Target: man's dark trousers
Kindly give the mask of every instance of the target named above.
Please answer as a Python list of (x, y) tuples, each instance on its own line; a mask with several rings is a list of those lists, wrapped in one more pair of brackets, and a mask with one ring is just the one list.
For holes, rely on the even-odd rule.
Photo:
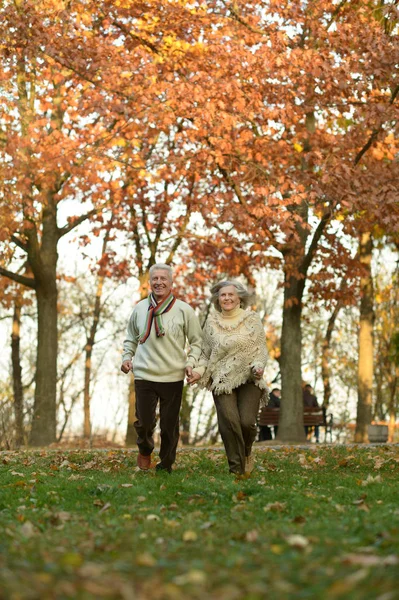
[(147, 456), (151, 454), (154, 448), (153, 434), (156, 426), (156, 410), (158, 399), (160, 403), (160, 420), (161, 442), (159, 455), (160, 459), (160, 464), (164, 469), (169, 469), (175, 461), (177, 447), (179, 436), (179, 415), (182, 399), (183, 381), (171, 382), (156, 382), (144, 380), (135, 380), (136, 402), (136, 421), (134, 425), (138, 436), (137, 443), (140, 453)]

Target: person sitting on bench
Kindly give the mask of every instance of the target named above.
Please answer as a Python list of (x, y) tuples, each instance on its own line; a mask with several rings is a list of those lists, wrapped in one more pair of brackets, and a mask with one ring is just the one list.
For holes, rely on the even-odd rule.
[[(303, 402), (304, 408), (319, 408), (316, 396), (313, 393), (313, 389), (310, 384), (306, 384), (303, 389)], [(317, 424), (314, 428), (316, 443), (319, 443), (319, 427)], [(307, 437), (311, 427), (309, 426), (305, 426), (305, 433)]]
[[(281, 390), (277, 388), (273, 388), (269, 395), (269, 400), (267, 406), (273, 408), (280, 408)], [(264, 441), (272, 439), (271, 427), (267, 425), (260, 425), (259, 428), (259, 441)], [(274, 434), (274, 438), (276, 438), (278, 429), (277, 425), (273, 426)]]

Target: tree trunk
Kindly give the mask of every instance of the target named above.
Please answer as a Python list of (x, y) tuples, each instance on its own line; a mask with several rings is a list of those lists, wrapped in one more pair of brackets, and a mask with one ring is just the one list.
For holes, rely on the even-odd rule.
[(23, 410), (23, 395), (22, 374), (20, 350), (21, 307), (21, 298), (17, 297), (15, 300), (14, 307), (12, 332), (11, 341), (12, 369), (13, 382), (14, 404), (15, 426), (15, 443), (18, 448), (24, 444)]
[(395, 364), (395, 373), (392, 377), (389, 383), (389, 394), (390, 394), (388, 410), (389, 419), (388, 428), (388, 442), (395, 442), (395, 427), (397, 410), (396, 407), (396, 402), (398, 378), (398, 368)]
[(360, 260), (364, 269), (364, 273), (361, 279), (361, 292), (360, 313), (359, 336), (358, 381), (358, 394), (357, 415), (355, 437), (355, 443), (366, 443), (369, 441), (368, 436), (368, 426), (371, 422), (372, 410), (373, 361), (373, 352), (374, 348), (373, 339), (374, 312), (373, 301), (374, 296), (373, 291), (373, 284), (371, 266), (373, 244), (372, 235), (368, 232), (361, 235), (359, 250)]
[(84, 386), (84, 429), (83, 434), (85, 439), (90, 439), (91, 435), (90, 399), (90, 388), (92, 365), (92, 354), (101, 311), (101, 299), (104, 280), (104, 276), (100, 275), (98, 281), (94, 310), (93, 311), (93, 319), (89, 335), (86, 340), (85, 353), (85, 363)]
[(374, 405), (371, 416), (372, 420), (383, 420), (385, 416), (384, 396), (383, 391), (383, 375), (381, 372), (381, 368), (378, 368), (375, 373), (375, 400)]
[(281, 341), (281, 357), (280, 361), (282, 388), (281, 412), (277, 439), (284, 441), (294, 441), (299, 442), (306, 441), (303, 422), (303, 409), (301, 363), (301, 323), (303, 282), (299, 279), (292, 276), (285, 278), (284, 299), (282, 332)]
[(33, 446), (43, 446), (53, 443), (56, 438), (56, 418), (57, 348), (58, 344), (57, 335), (57, 291), (55, 273), (54, 278), (45, 286), (39, 284), (36, 290), (38, 314), (38, 330), (36, 376), (36, 382), (33, 417), (29, 443)]
[(88, 338), (85, 348), (85, 358), (84, 381), (84, 389), (83, 393), (84, 397), (83, 399), (84, 409), (84, 417), (83, 436), (86, 440), (91, 438), (91, 428), (90, 405), (90, 391), (91, 369), (91, 360), (92, 354), (93, 342)]
[(56, 216), (56, 206), (53, 196), (49, 193), (47, 206), (42, 209), (42, 233), (40, 246), (33, 230), (29, 241), (28, 260), (35, 277), (38, 321), (36, 381), (33, 416), (29, 443), (33, 446), (43, 446), (55, 442), (56, 436), (57, 364), (58, 337), (57, 322), (58, 313), (57, 298), (57, 262), (58, 258), (57, 247), (59, 237)]
[(132, 447), (136, 445), (137, 439), (137, 434), (134, 425), (136, 418), (135, 411), (136, 413), (136, 397), (135, 393), (134, 378), (132, 374), (129, 384), (128, 403), (128, 421), (125, 442), (126, 447)]
[(332, 334), (334, 329), (336, 320), (343, 303), (338, 300), (333, 312), (329, 320), (326, 333), (322, 345), (321, 369), (324, 391), (323, 406), (328, 407), (330, 402), (331, 393), (330, 374), (330, 350)]
[(393, 409), (389, 414), (388, 431), (388, 441), (392, 443), (395, 442), (395, 437), (396, 417), (396, 413)]

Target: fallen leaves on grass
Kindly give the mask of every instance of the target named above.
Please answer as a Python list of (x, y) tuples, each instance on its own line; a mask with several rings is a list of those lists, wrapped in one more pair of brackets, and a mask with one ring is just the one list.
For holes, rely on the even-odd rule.
[(136, 558), (136, 564), (139, 566), (149, 567), (153, 567), (155, 566), (157, 561), (156, 560), (152, 555), (147, 552), (143, 552), (145, 553), (139, 554)]
[(182, 524), (175, 520), (173, 520), (165, 519), (163, 522), (165, 526), (169, 527), (173, 529), (180, 527), (181, 525)]
[(399, 564), (399, 557), (396, 555), (381, 556), (368, 554), (346, 554), (342, 559), (343, 564), (350, 564), (362, 566), (366, 567), (383, 566), (393, 566)]
[(381, 483), (381, 475), (376, 475), (374, 478), (370, 473), (365, 480), (361, 481), (361, 485), (364, 486), (366, 486), (373, 483)]
[(29, 521), (26, 521), (21, 525), (20, 530), (21, 535), (26, 538), (30, 538), (33, 536), (38, 533), (38, 531), (36, 527)]
[(246, 541), (250, 543), (256, 542), (259, 538), (259, 534), (258, 530), (254, 529), (247, 532), (245, 536)]
[(103, 507), (100, 509), (99, 514), (101, 514), (108, 510), (111, 506), (111, 503), (107, 502), (108, 503), (105, 503)]
[(300, 550), (303, 550), (309, 546), (309, 540), (305, 537), (301, 535), (295, 534), (291, 535), (290, 535), (285, 538), (289, 546), (293, 547)]
[[(383, 567), (391, 585), (398, 562), (395, 546), (395, 506), (392, 501), (398, 449), (322, 448), (300, 450), (257, 451), (264, 467), (247, 479), (235, 482), (229, 474), (223, 451), (190, 451), (178, 453), (178, 467), (166, 483), (151, 475), (134, 474), (136, 452), (49, 452), (8, 455), (4, 468), (7, 499), (3, 501), (1, 515), (5, 522), (3, 542), (9, 552), (6, 567), (12, 571), (12, 556), (27, 566), (30, 580), (35, 582), (33, 569), (41, 573), (42, 597), (49, 597), (47, 586), (55, 585), (67, 597), (86, 595), (127, 599), (134, 594), (154, 599), (184, 600), (195, 590), (195, 600), (202, 597), (218, 598), (265, 597), (264, 588), (268, 588), (271, 598), (297, 594), (297, 582), (289, 574), (294, 564), (312, 551), (312, 565), (317, 564), (317, 577), (329, 598), (339, 600), (360, 585), (364, 592), (375, 567)], [(283, 581), (277, 573), (282, 564), (287, 570)], [(336, 529), (337, 536), (331, 536), (331, 528)], [(15, 597), (24, 597), (17, 588)], [(352, 553), (342, 555), (342, 547)], [(367, 519), (367, 529), (360, 526)]]
[(188, 530), (184, 532), (182, 538), (184, 542), (193, 542), (197, 541), (198, 537), (198, 536), (196, 532), (192, 530)]
[(293, 523), (302, 524), (306, 522), (306, 518), (304, 516), (300, 515), (299, 515), (295, 517), (294, 516)]
[(267, 504), (267, 505), (263, 507), (263, 511), (266, 512), (280, 512), (284, 511), (286, 507), (286, 503), (284, 502), (280, 502), (276, 502)]
[(175, 577), (173, 581), (179, 586), (184, 585), (201, 585), (206, 583), (207, 577), (205, 572), (195, 569), (193, 569), (182, 575)]
[(241, 490), (231, 496), (234, 503), (242, 502), (246, 500), (247, 498), (247, 494)]

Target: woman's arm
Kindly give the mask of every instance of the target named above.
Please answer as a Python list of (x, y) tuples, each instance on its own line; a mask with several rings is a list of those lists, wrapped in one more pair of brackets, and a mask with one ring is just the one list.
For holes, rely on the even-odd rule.
[(268, 353), (266, 343), (266, 339), (264, 329), (262, 323), (258, 314), (254, 312), (254, 342), (256, 350), (255, 353), (255, 357), (251, 364), (251, 368), (255, 377), (259, 379), (263, 376), (264, 369), (266, 365), (268, 358)]

